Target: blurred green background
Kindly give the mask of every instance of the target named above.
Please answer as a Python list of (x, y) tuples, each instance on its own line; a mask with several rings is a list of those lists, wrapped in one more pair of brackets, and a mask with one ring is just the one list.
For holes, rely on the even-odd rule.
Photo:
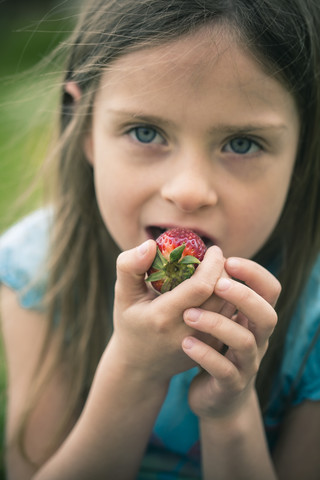
[[(33, 180), (46, 153), (56, 107), (54, 102), (50, 100), (52, 86), (59, 81), (59, 65), (51, 64), (40, 68), (36, 67), (68, 34), (73, 25), (78, 2), (71, 0), (62, 1), (46, 0), (1, 0), (0, 5), (0, 177), (0, 233), (19, 218), (34, 208), (41, 200), (42, 193), (41, 182), (37, 184), (32, 194), (24, 195), (33, 184)], [(3, 345), (0, 333), (0, 480), (5, 478), (3, 457), (4, 445), (6, 366)]]

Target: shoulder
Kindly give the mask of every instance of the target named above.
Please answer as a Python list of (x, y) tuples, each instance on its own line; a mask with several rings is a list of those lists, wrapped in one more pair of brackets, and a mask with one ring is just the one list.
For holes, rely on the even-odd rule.
[(320, 307), (320, 253), (314, 265), (312, 270), (308, 281), (299, 301), (297, 311), (301, 311), (301, 309), (309, 308), (308, 309), (319, 313)]
[(302, 405), (309, 401), (315, 402), (320, 400), (320, 254), (315, 263), (306, 285), (298, 302), (289, 327), (284, 348), (282, 361), (276, 374), (269, 404), (264, 416), (270, 445), (274, 444), (279, 432), (279, 428), (287, 410), (294, 406)]
[(320, 319), (320, 254), (315, 263), (308, 281), (297, 304), (288, 334), (287, 344), (289, 348), (294, 346), (302, 351), (307, 347), (309, 348), (312, 341), (314, 341), (314, 336), (319, 329)]
[(45, 265), (48, 252), (49, 234), (52, 221), (52, 210), (49, 208), (36, 211), (21, 220), (6, 231), (0, 238), (0, 282), (14, 290), (17, 294), (21, 305), (26, 308), (40, 308), (41, 300), (45, 289), (46, 277)]
[(294, 404), (298, 404), (305, 400), (320, 400), (320, 256), (319, 254), (305, 288), (298, 302), (297, 307), (294, 313), (287, 337), (282, 368), (282, 373), (286, 386), (287, 393), (291, 395)]

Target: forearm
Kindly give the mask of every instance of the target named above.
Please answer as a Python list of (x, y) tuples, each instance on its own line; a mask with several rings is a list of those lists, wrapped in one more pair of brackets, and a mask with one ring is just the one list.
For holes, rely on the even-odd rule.
[(156, 418), (167, 393), (167, 385), (148, 381), (136, 372), (127, 370), (117, 360), (113, 355), (112, 347), (106, 351), (100, 363), (86, 404), (80, 419), (71, 433), (62, 446), (46, 465), (36, 475), (35, 480), (81, 480), (113, 478), (130, 479), (135, 478)]
[(240, 414), (221, 419), (200, 420), (202, 448), (203, 476), (204, 480), (228, 480), (231, 478), (234, 480), (275, 480), (277, 477), (275, 473), (271, 458), (269, 454), (264, 432), (260, 411), (256, 396), (253, 392), (251, 399), (246, 404)]

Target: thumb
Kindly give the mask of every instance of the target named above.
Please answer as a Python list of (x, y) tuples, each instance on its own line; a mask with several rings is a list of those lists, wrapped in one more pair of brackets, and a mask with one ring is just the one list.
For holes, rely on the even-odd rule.
[(137, 247), (127, 251), (122, 252), (117, 259), (117, 269), (116, 294), (123, 301), (130, 303), (142, 295), (145, 295), (149, 290), (145, 282), (145, 274), (152, 264), (156, 254), (156, 243), (152, 240), (148, 240)]

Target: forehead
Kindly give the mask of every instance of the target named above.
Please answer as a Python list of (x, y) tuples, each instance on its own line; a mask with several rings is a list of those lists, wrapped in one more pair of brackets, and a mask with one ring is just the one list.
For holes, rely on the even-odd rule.
[(102, 78), (100, 91), (98, 95), (100, 99), (106, 98), (109, 102), (122, 100), (127, 103), (145, 102), (154, 103), (155, 108), (160, 108), (161, 104), (174, 102), (181, 97), (189, 98), (195, 101), (206, 92), (208, 103), (221, 108), (226, 101), (230, 104), (234, 101), (239, 108), (255, 104), (260, 106), (273, 104), (274, 108), (281, 106), (291, 109), (292, 113), (296, 114), (296, 108), (294, 99), (279, 80), (267, 72), (266, 67), (260, 61), (240, 40), (240, 36), (223, 25), (205, 26), (193, 33), (159, 46), (144, 48), (124, 55), (112, 63), (106, 70)]
[(181, 70), (190, 74), (194, 72), (195, 67), (202, 65), (204, 61), (216, 62), (217, 58), (232, 46), (238, 43), (237, 36), (226, 28), (217, 25), (213, 27), (206, 26), (199, 29), (194, 32), (155, 46), (143, 47), (124, 55), (114, 62), (111, 66), (112, 71), (116, 70), (121, 71), (121, 67), (124, 67), (129, 63), (136, 66), (137, 69), (150, 67), (158, 70), (163, 67), (166, 69)]
[(230, 48), (234, 47), (238, 42), (236, 35), (224, 28), (217, 25), (213, 28), (203, 27), (193, 33), (161, 45), (142, 48), (122, 56), (113, 62), (107, 68), (102, 83), (107, 84), (116, 83), (127, 80), (132, 81), (139, 76), (146, 76), (150, 80), (154, 80), (159, 79), (162, 83), (167, 80), (172, 81), (171, 75), (175, 75), (177, 79), (187, 76), (195, 81), (200, 77), (203, 70), (203, 66), (209, 62), (214, 65), (218, 60), (220, 56), (228, 51), (232, 55)]

